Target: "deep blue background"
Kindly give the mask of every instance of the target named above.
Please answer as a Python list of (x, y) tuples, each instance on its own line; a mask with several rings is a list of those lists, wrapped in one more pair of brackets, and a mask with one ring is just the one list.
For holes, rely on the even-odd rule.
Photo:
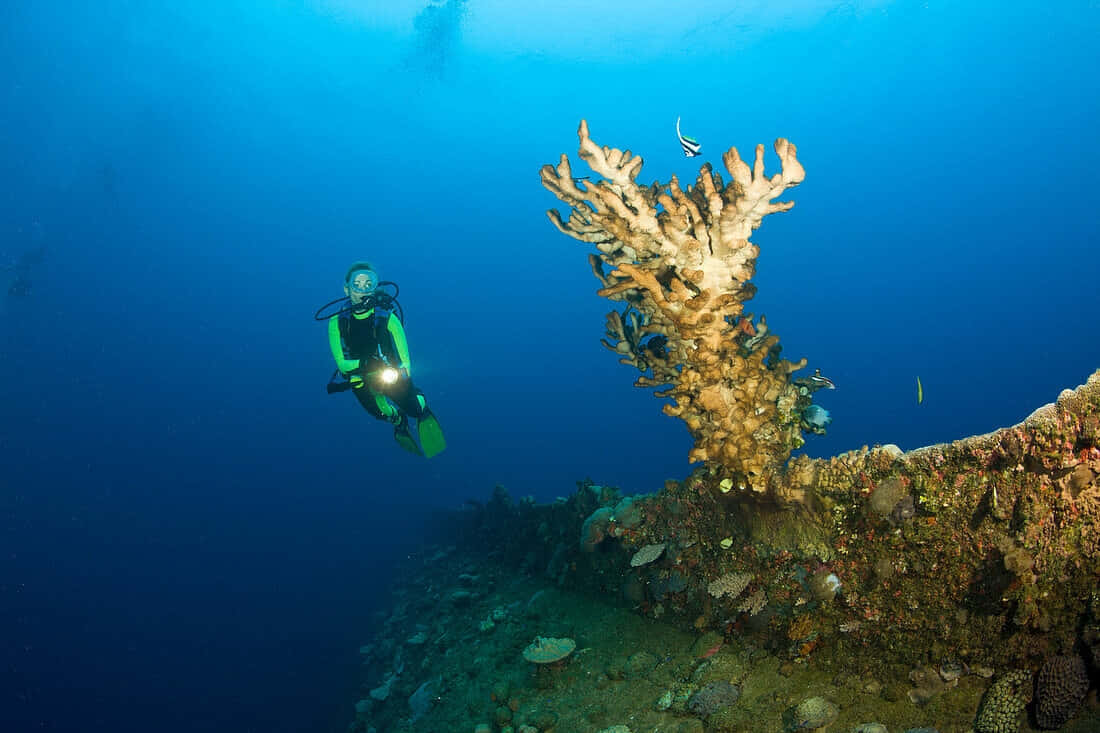
[[(641, 180), (693, 179), (700, 165), (734, 144), (748, 157), (754, 145), (781, 135), (795, 141), (808, 174), (790, 213), (769, 217), (753, 239), (761, 246), (754, 312), (764, 312), (792, 360), (805, 355), (839, 386), (819, 399), (836, 417), (829, 436), (809, 442), (815, 456), (888, 441), (909, 449), (1013, 424), (1100, 366), (1096, 316), (1100, 70), (1097, 3), (916, 2), (745, 4), (736, 13), (708, 0), (687, 11), (647, 0), (620, 18), (621, 3), (533, 5), (474, 0), (426, 10), (422, 3), (234, 1), (171, 3), (2, 3), (0, 7), (0, 267), (40, 243), (50, 250), (28, 297), (6, 299), (0, 318), (0, 726), (3, 730), (166, 731), (341, 731), (356, 698), (357, 652), (396, 558), (425, 540), (425, 511), (487, 496), (495, 483), (549, 501), (586, 477), (638, 493), (687, 473), (688, 435), (598, 342), (608, 305), (596, 297), (584, 246), (557, 233), (544, 217), (557, 201), (538, 184), (537, 168), (575, 150), (577, 121), (587, 118), (595, 141), (646, 155)], [(449, 450), (429, 463), (405, 455), (348, 397), (323, 394), (332, 364), (312, 310), (338, 294), (346, 264), (365, 257), (401, 286), (416, 375), (447, 431)], [(676, 116), (703, 145), (703, 159), (684, 160), (673, 133)], [(914, 404), (918, 374), (926, 400)]]

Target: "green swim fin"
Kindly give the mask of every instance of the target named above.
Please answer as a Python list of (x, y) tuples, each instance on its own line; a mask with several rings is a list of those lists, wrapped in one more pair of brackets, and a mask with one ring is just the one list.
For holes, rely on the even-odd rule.
[(446, 442), (439, 424), (434, 415), (430, 411), (418, 420), (418, 433), (424, 456), (430, 458), (442, 452), (446, 447)]
[(407, 420), (404, 423), (394, 428), (394, 439), (405, 450), (415, 455), (423, 455), (414, 438), (410, 430)]

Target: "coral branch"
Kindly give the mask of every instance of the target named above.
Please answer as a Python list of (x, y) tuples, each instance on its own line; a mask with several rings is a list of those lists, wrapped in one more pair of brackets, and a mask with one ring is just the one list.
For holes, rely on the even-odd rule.
[(545, 165), (540, 172), (543, 185), (571, 208), (567, 221), (554, 209), (547, 213), (560, 232), (595, 245), (599, 254), (589, 258), (602, 287), (598, 294), (628, 304), (625, 312), (609, 314), (605, 345), (642, 372), (636, 386), (666, 388), (657, 393), (674, 401), (664, 411), (685, 421), (696, 442), (690, 459), (719, 462), (730, 471), (742, 475), (755, 490), (764, 491), (793, 448), (802, 445), (800, 415), (809, 402), (808, 390), (792, 383), (790, 373), (806, 365), (778, 359), (778, 338), (743, 314), (744, 303), (756, 292), (751, 283), (759, 250), (748, 238), (768, 214), (789, 210), (794, 203), (774, 201), (806, 176), (793, 144), (782, 138), (774, 143), (782, 171), (768, 178), (764, 173), (764, 146), (757, 146), (751, 170), (733, 147), (722, 156), (730, 184), (704, 164), (694, 186), (683, 189), (674, 175), (666, 185), (639, 186), (636, 181), (643, 162), (639, 155), (595, 144), (583, 119), (579, 126), (580, 156), (602, 179), (579, 186), (565, 154), (557, 166)]

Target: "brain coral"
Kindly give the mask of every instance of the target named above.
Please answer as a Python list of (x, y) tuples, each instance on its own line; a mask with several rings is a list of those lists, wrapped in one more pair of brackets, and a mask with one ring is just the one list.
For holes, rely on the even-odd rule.
[(1047, 729), (1058, 729), (1065, 725), (1073, 716), (1085, 698), (1089, 687), (1089, 682), (1085, 662), (1079, 655), (1071, 655), (1051, 657), (1044, 663), (1037, 676), (1035, 692), (1036, 698), (1036, 721), (1040, 727)]

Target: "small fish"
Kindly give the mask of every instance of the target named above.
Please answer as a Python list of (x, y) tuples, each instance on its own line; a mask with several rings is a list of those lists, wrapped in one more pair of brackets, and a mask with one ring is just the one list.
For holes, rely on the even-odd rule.
[(720, 649), (723, 645), (723, 642), (719, 642), (713, 646), (702, 653), (699, 657), (701, 659), (707, 659), (715, 655)]
[(578, 177), (573, 177), (572, 180), (576, 183), (580, 183), (580, 182), (589, 180), (589, 176), (582, 176)]
[(814, 372), (816, 373), (810, 377), (810, 381), (827, 389), (835, 389), (836, 387), (835, 383), (830, 379), (820, 374), (819, 370)]
[(917, 378), (917, 404), (921, 404), (923, 400), (923, 389), (919, 375)]
[(820, 434), (824, 434), (825, 428), (830, 424), (832, 419), (828, 411), (818, 405), (810, 404), (802, 413), (802, 421), (803, 425), (813, 432)]
[(695, 139), (681, 134), (680, 129), (680, 117), (677, 117), (676, 130), (678, 139), (684, 153), (685, 157), (693, 157), (701, 155), (701, 144)]

